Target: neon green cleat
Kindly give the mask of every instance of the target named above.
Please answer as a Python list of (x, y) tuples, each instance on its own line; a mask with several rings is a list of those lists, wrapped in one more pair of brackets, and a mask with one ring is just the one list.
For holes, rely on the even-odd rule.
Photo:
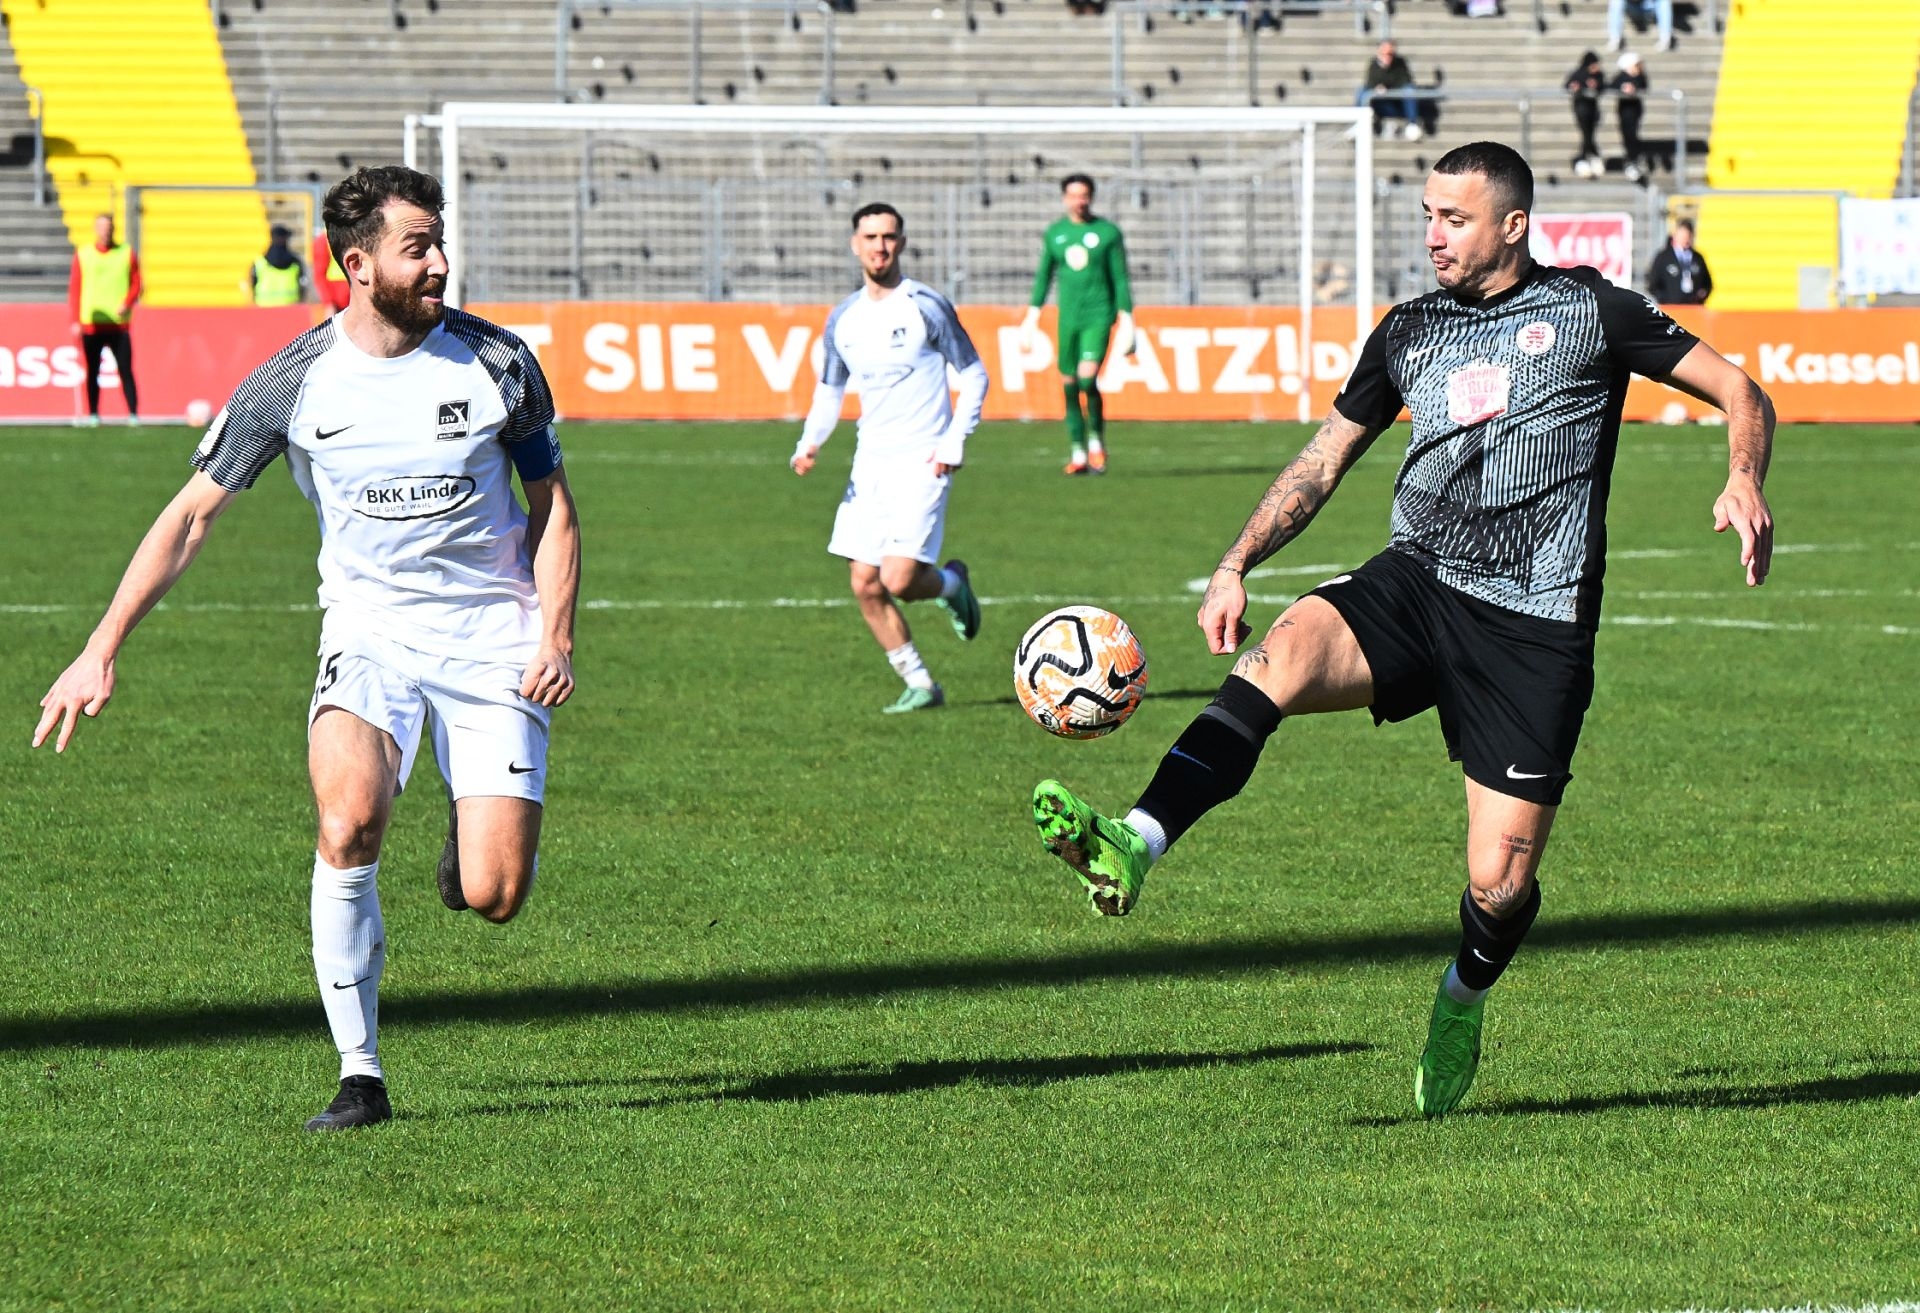
[(964, 641), (971, 641), (980, 632), (982, 617), (979, 601), (971, 586), (969, 569), (963, 561), (955, 559), (948, 562), (946, 567), (959, 575), (961, 579), (960, 589), (952, 599), (939, 599), (940, 606), (947, 611), (955, 633)]
[(1470, 1005), (1455, 1001), (1443, 985), (1438, 992), (1432, 1012), (1427, 1043), (1415, 1075), (1414, 1096), (1417, 1109), (1428, 1117), (1440, 1117), (1454, 1109), (1472, 1086), (1480, 1058), (1485, 999)]
[(1128, 824), (1102, 816), (1056, 780), (1045, 780), (1035, 787), (1032, 800), (1033, 816), (1045, 846), (1073, 869), (1088, 892), (1093, 911), (1106, 916), (1127, 916), (1138, 897), (1151, 863), (1144, 838)]
[(902, 714), (945, 706), (943, 688), (937, 683), (928, 688), (906, 687), (896, 701), (881, 709), (884, 714)]

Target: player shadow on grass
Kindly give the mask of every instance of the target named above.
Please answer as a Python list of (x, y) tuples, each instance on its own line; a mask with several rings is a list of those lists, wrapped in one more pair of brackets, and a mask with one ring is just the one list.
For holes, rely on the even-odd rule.
[[(410, 1026), (455, 1024), (516, 1025), (535, 1020), (677, 1013), (710, 1008), (770, 1009), (809, 1008), (921, 991), (972, 991), (1038, 986), (1108, 985), (1127, 980), (1212, 979), (1222, 975), (1334, 966), (1419, 965), (1426, 968), (1453, 956), (1458, 934), (1430, 924), (1422, 929), (1231, 937), (1191, 943), (1152, 942), (1027, 957), (941, 958), (821, 965), (676, 978), (629, 977), (563, 984), (464, 991), (397, 992), (382, 1001), (383, 1018)], [(1661, 909), (1637, 913), (1610, 911), (1543, 921), (1528, 936), (1528, 962), (1541, 953), (1666, 945), (1920, 923), (1920, 897), (1882, 900), (1827, 900), (1749, 908)], [(0, 1052), (62, 1047), (162, 1048), (279, 1035), (310, 1037), (320, 1020), (310, 996), (273, 1000), (115, 1008), (34, 1016), (0, 1015)]]
[(807, 1068), (752, 1078), (733, 1078), (715, 1075), (614, 1078), (541, 1082), (539, 1087), (559, 1090), (658, 1084), (708, 1086), (701, 1093), (645, 1096), (592, 1105), (539, 1099), (483, 1105), (452, 1116), (487, 1116), (608, 1109), (638, 1110), (729, 1101), (788, 1103), (838, 1096), (886, 1096), (974, 1085), (1001, 1087), (1036, 1087), (1067, 1081), (1149, 1072), (1214, 1067), (1232, 1067), (1369, 1052), (1376, 1046), (1364, 1042), (1332, 1041), (1276, 1045), (1238, 1052), (1189, 1052), (907, 1061)]
[[(1847, 1078), (1834, 1077), (1747, 1087), (1727, 1085), (1667, 1090), (1625, 1091), (1607, 1095), (1573, 1095), (1558, 1099), (1495, 1100), (1463, 1108), (1449, 1117), (1505, 1117), (1531, 1115), (1586, 1115), (1622, 1109), (1680, 1110), (1745, 1110), (1800, 1105), (1870, 1102), (1891, 1099), (1912, 1100), (1920, 1095), (1920, 1070), (1885, 1070)], [(1353, 1119), (1352, 1125), (1379, 1129), (1425, 1119), (1410, 1116)]]

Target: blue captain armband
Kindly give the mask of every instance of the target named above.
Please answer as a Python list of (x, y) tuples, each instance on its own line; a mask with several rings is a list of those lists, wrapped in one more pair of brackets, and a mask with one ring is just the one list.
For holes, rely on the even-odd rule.
[(548, 479), (562, 464), (562, 453), (554, 428), (549, 424), (539, 432), (519, 440), (506, 443), (507, 450), (523, 484)]

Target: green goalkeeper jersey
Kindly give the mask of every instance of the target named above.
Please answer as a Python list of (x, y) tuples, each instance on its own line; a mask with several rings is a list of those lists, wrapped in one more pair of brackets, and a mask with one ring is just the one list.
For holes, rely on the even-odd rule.
[(1030, 304), (1043, 305), (1056, 272), (1058, 276), (1058, 303), (1060, 321), (1077, 324), (1110, 323), (1118, 313), (1133, 311), (1124, 244), (1120, 230), (1112, 222), (1096, 216), (1081, 224), (1063, 216), (1045, 230)]

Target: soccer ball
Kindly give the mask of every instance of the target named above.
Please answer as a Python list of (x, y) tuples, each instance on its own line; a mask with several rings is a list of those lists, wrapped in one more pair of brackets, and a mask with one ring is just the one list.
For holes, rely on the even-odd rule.
[(188, 402), (185, 411), (185, 419), (187, 424), (194, 427), (204, 428), (211, 422), (213, 410), (208, 400), (196, 399)]
[(1015, 687), (1020, 704), (1030, 718), (1052, 734), (1071, 739), (1094, 739), (1118, 729), (1138, 708), (1148, 684), (1148, 664), (1138, 640), (1123, 620), (1113, 613), (1091, 606), (1069, 606), (1051, 612), (1029, 628), (1017, 646), (1014, 663)]

